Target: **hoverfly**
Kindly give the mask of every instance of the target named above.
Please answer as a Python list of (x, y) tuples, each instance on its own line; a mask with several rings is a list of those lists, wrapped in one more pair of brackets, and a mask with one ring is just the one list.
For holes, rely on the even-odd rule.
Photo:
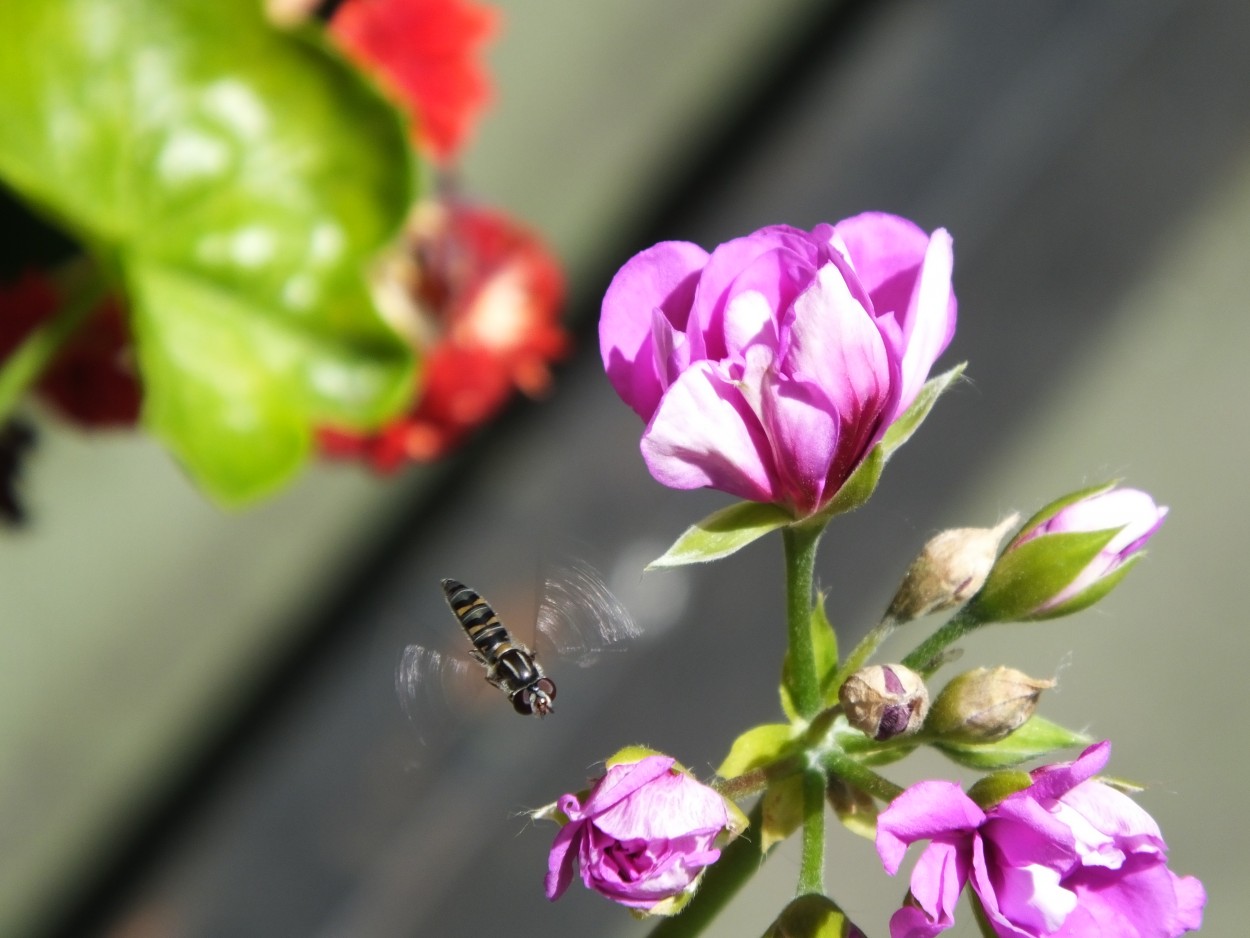
[[(544, 653), (550, 651), (556, 659), (584, 667), (595, 662), (602, 651), (638, 636), (638, 629), (625, 609), (590, 566), (582, 563), (567, 566), (546, 581), (536, 616), (535, 633)], [(540, 662), (538, 651), (532, 650), (504, 625), (492, 607), (479, 593), (455, 579), (444, 579), (441, 584), (447, 603), (471, 644), (468, 656), (485, 670), (485, 680), (504, 694), (519, 714), (543, 717), (552, 712), (557, 687)], [(407, 706), (422, 692), (438, 697), (447, 684), (465, 677), (472, 666), (465, 659), (411, 644), (404, 651), (396, 678), (397, 690)]]

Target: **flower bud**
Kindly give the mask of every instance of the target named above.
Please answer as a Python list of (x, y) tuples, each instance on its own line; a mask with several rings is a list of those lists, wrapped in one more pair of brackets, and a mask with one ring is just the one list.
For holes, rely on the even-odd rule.
[(928, 614), (962, 604), (979, 591), (993, 567), (1002, 538), (1019, 520), (1019, 515), (1014, 512), (993, 528), (961, 528), (944, 531), (929, 540), (909, 568), (887, 611), (886, 618), (898, 623), (904, 623)]
[(1031, 518), (999, 558), (974, 604), (973, 614), (983, 622), (1050, 618), (1075, 612), (1098, 601), (1121, 580), (1163, 521), (1169, 509), (1157, 505), (1146, 492), (1105, 485), (1075, 493), (1053, 502)]
[(929, 731), (942, 738), (954, 742), (981, 743), (992, 742), (1008, 736), (1031, 718), (1035, 711), (1042, 691), (1056, 685), (1053, 680), (1034, 679), (1016, 669), (1001, 666), (993, 669), (980, 668), (965, 672), (950, 681), (935, 700), (927, 725)]
[(874, 739), (881, 741), (917, 732), (924, 723), (929, 707), (929, 694), (920, 674), (898, 664), (866, 666), (848, 677), (839, 690), (839, 698), (850, 725)]

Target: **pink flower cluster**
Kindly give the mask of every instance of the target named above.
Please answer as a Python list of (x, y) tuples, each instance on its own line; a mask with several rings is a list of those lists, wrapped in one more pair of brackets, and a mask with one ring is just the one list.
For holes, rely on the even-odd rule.
[(890, 921), (891, 938), (930, 938), (952, 926), (955, 902), (969, 881), (994, 932), (1005, 938), (1170, 938), (1200, 927), (1206, 894), (1197, 878), (1176, 876), (1167, 866), (1165, 841), (1153, 819), (1126, 795), (1092, 778), (1107, 762), (1111, 745), (1106, 741), (1088, 748), (1075, 762), (1036, 769), (1031, 786), (1012, 795), (987, 811), (980, 808), (952, 781), (922, 781), (903, 792), (878, 818), (876, 847), (888, 873), (896, 874), (908, 845), (922, 839), (930, 840), (912, 873), (909, 902)]

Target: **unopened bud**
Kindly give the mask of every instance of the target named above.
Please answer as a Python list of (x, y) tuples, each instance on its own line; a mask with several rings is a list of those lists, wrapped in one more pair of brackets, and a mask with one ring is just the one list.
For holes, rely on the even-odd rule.
[(993, 528), (962, 528), (943, 531), (928, 541), (908, 570), (887, 611), (886, 618), (898, 623), (907, 622), (931, 613), (963, 604), (980, 590), (994, 565), (1002, 538), (1019, 520), (1018, 513), (1013, 513)]
[(848, 677), (839, 690), (839, 698), (850, 725), (874, 739), (881, 741), (917, 732), (924, 723), (929, 707), (929, 694), (920, 674), (898, 664), (867, 666)]
[(942, 738), (955, 742), (979, 743), (996, 741), (1009, 735), (1030, 719), (1035, 712), (1041, 692), (1054, 686), (1055, 681), (1035, 679), (1018, 670), (1001, 666), (993, 669), (980, 668), (966, 672), (952, 679), (937, 697), (928, 724), (929, 731)]

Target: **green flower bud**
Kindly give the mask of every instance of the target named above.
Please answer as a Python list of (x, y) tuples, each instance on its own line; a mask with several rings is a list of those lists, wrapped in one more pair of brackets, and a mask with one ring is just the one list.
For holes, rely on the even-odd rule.
[(1056, 685), (1053, 680), (1034, 679), (1016, 669), (1001, 666), (993, 669), (981, 668), (965, 672), (952, 679), (937, 697), (927, 723), (929, 732), (942, 739), (954, 742), (979, 743), (992, 742), (1006, 737), (1027, 722), (1034, 714), (1042, 691)]
[(980, 590), (994, 565), (1002, 538), (1019, 520), (1018, 513), (1013, 513), (993, 528), (963, 528), (944, 531), (929, 540), (909, 568), (887, 611), (886, 618), (900, 624), (934, 612), (963, 604)]
[(839, 699), (850, 725), (876, 740), (882, 741), (917, 732), (924, 723), (929, 707), (929, 694), (920, 674), (898, 664), (866, 666), (848, 677), (839, 690)]

